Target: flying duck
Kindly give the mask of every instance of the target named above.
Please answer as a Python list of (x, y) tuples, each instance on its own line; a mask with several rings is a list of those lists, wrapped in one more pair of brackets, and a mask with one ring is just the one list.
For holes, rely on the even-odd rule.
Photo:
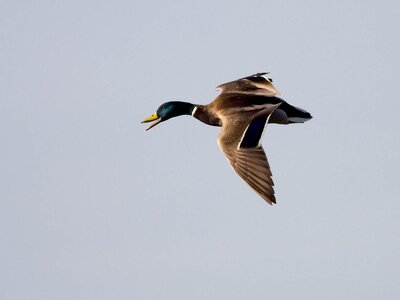
[(156, 125), (171, 118), (183, 115), (190, 115), (208, 125), (222, 127), (217, 142), (234, 170), (258, 195), (271, 205), (276, 202), (272, 175), (268, 161), (261, 143), (263, 133), (268, 123), (284, 124), (303, 123), (311, 119), (311, 114), (302, 109), (291, 105), (279, 97), (279, 92), (273, 84), (272, 79), (266, 76), (269, 73), (259, 73), (219, 85), (216, 89), (221, 92), (212, 102), (206, 105), (193, 104), (187, 102), (173, 101), (162, 104), (153, 115), (145, 119), (142, 123), (153, 122), (146, 130), (151, 129)]

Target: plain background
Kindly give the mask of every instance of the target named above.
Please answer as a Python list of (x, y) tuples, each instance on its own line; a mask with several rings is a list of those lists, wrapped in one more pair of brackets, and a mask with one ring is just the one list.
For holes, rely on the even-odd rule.
[[(44, 1), (4, 1), (0, 2), (0, 242), (0, 299), (400, 299), (400, 237), (399, 131), (400, 1)], [(276, 85), (286, 100), (311, 112), (315, 119), (303, 124), (288, 126), (269, 125), (263, 142), (273, 171), (278, 204), (271, 207), (249, 189), (231, 169), (216, 143), (219, 130), (187, 117), (173, 119), (147, 132), (140, 121), (154, 112), (161, 103), (172, 100), (208, 103), (217, 95), (214, 86), (261, 71), (270, 71)]]

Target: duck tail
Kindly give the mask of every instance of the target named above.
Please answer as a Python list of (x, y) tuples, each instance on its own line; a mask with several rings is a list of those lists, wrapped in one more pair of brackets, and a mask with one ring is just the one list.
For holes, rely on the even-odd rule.
[(303, 123), (312, 119), (312, 118), (311, 114), (303, 109), (296, 107), (293, 106), (294, 110), (291, 110), (289, 116), (288, 114), (288, 119), (289, 123)]
[(273, 114), (272, 114), (269, 122), (271, 123), (282, 124), (303, 123), (311, 119), (313, 119), (312, 118), (311, 114), (303, 109), (296, 107), (295, 107), (291, 105), (286, 102), (283, 102), (278, 109), (275, 110)]

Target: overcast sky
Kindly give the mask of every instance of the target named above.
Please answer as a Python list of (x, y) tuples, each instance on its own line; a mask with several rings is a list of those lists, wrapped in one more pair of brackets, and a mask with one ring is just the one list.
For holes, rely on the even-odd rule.
[[(395, 1), (15, 1), (2, 0), (0, 6), (0, 299), (367, 299), (400, 299), (400, 198), (399, 53), (400, 3)], [(288, 126), (269, 125), (263, 142), (274, 176), (277, 205), (270, 207), (234, 173), (216, 143), (219, 128), (208, 126), (186, 116), (171, 120), (147, 132), (140, 121), (153, 113), (161, 103), (171, 100), (183, 100), (204, 104), (213, 100), (219, 84), (261, 71), (269, 71), (284, 99), (307, 110), (315, 117), (310, 122)]]

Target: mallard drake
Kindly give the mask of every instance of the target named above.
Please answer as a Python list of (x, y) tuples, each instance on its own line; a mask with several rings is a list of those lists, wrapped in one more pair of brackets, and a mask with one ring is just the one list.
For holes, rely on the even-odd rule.
[(266, 126), (269, 123), (283, 124), (302, 123), (311, 119), (311, 114), (300, 108), (294, 107), (279, 97), (279, 92), (273, 84), (272, 79), (267, 77), (267, 73), (259, 73), (223, 84), (216, 88), (221, 92), (210, 104), (202, 105), (176, 101), (167, 102), (161, 105), (154, 114), (145, 119), (142, 123), (153, 122), (146, 130), (151, 129), (156, 125), (171, 118), (183, 115), (190, 115), (206, 124), (214, 126), (223, 126), (217, 141), (219, 146), (238, 175), (260, 196), (271, 205), (276, 202), (272, 175), (268, 161), (261, 143), (262, 136)]

